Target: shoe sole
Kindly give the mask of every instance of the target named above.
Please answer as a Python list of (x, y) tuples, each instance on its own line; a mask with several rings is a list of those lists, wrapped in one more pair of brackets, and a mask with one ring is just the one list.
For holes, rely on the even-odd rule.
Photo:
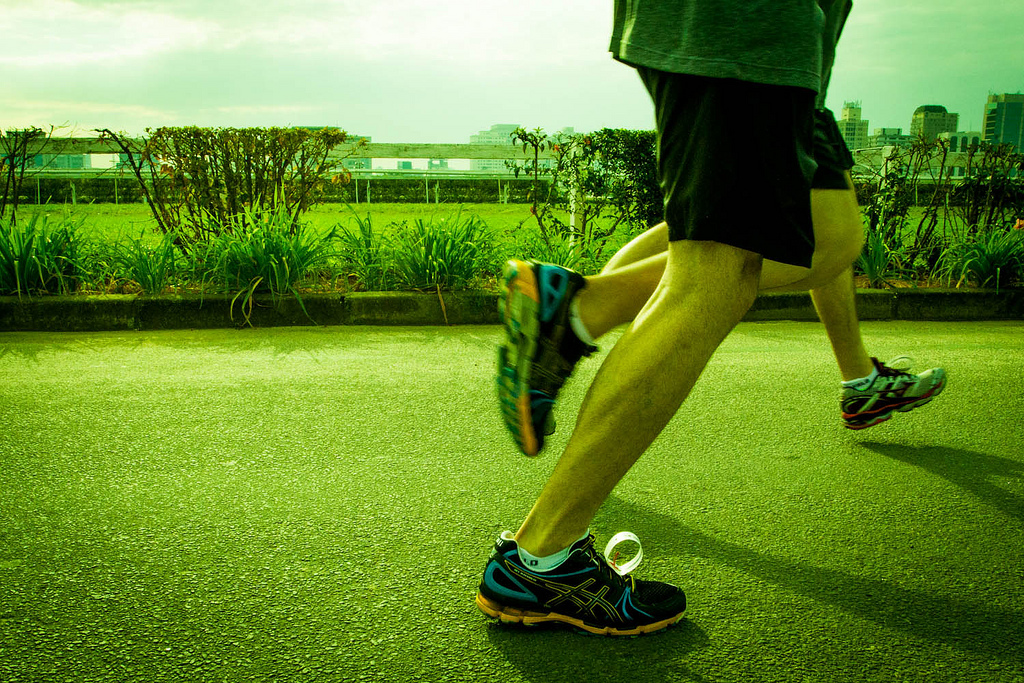
[(632, 629), (619, 629), (612, 627), (596, 627), (576, 618), (552, 612), (545, 613), (522, 610), (501, 605), (478, 593), (476, 599), (477, 606), (483, 613), (504, 623), (524, 625), (528, 627), (546, 623), (562, 623), (591, 634), (611, 636), (637, 636), (656, 632), (674, 625), (682, 619), (684, 611), (669, 618), (654, 623), (641, 625)]
[(843, 416), (844, 426), (849, 429), (854, 430), (860, 430), (875, 426), (889, 420), (895, 412), (909, 412), (914, 409), (927, 404), (940, 394), (941, 394), (946, 384), (946, 379), (944, 376), (942, 381), (929, 392), (910, 403), (900, 406), (892, 406), (888, 408), (884, 412), (870, 418), (868, 422), (862, 423), (852, 423), (847, 420), (858, 417), (857, 415), (848, 416), (844, 412)]
[(514, 260), (507, 263), (503, 272), (498, 305), (500, 317), (504, 324), (506, 342), (499, 350), (498, 389), (503, 418), (507, 427), (521, 451), (528, 456), (536, 456), (542, 444), (533, 426), (529, 391), (530, 367), (536, 352), (539, 329), (538, 315), (540, 303), (538, 288), (532, 266), (525, 262)]

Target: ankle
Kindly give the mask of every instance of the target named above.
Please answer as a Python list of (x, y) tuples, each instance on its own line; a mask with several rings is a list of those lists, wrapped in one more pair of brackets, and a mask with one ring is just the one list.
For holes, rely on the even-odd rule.
[(591, 331), (592, 328), (588, 325), (583, 316), (581, 308), (581, 298), (584, 290), (580, 290), (570, 303), (570, 311), (569, 320), (572, 330), (578, 339), (584, 344), (589, 346), (594, 344), (595, 338)]
[(866, 353), (859, 354), (856, 359), (840, 364), (840, 370), (842, 381), (846, 382), (865, 378), (871, 375), (875, 369), (874, 363)]
[(525, 522), (515, 536), (515, 540), (520, 549), (524, 551), (529, 555), (539, 558), (549, 557), (564, 551), (580, 540), (587, 537), (589, 533), (589, 529), (580, 532), (555, 529), (548, 533), (541, 533)]

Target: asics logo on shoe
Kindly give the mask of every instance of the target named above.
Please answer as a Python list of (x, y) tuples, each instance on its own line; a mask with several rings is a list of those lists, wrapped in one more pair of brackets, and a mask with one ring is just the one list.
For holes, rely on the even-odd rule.
[(559, 268), (541, 267), (539, 270), (541, 307), (540, 316), (542, 321), (549, 322), (557, 311), (566, 292), (569, 281), (568, 273)]
[[(594, 572), (592, 568), (566, 574), (533, 573), (506, 560), (504, 564), (506, 576), (511, 575), (513, 579), (518, 578), (526, 582), (533, 583), (554, 594), (542, 606), (547, 609), (554, 609), (564, 603), (572, 604), (577, 612), (584, 612), (596, 618), (604, 617), (619, 621), (624, 621), (623, 615), (616, 609), (616, 605), (606, 598), (611, 586), (590, 578), (576, 584), (555, 580), (560, 579), (576, 581), (582, 576)], [(519, 580), (514, 582), (528, 592)]]

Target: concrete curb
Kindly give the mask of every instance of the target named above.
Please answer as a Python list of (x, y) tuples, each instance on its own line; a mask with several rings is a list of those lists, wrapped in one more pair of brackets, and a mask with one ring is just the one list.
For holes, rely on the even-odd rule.
[[(302, 304), (292, 296), (275, 301), (267, 297), (257, 297), (251, 309), (246, 311), (228, 295), (189, 295), (152, 297), (135, 295), (0, 297), (0, 331), (100, 331), (225, 328), (246, 326), (246, 316), (253, 327), (320, 325), (431, 325), (498, 324), (496, 293), (476, 292), (415, 293), (403, 292), (336, 294), (311, 294), (303, 297)], [(859, 290), (858, 311), (861, 320), (927, 320), (936, 321), (1024, 319), (1024, 289), (996, 292), (991, 290), (911, 289), (903, 290)], [(794, 320), (799, 321), (818, 320), (808, 293), (760, 294), (744, 321)]]

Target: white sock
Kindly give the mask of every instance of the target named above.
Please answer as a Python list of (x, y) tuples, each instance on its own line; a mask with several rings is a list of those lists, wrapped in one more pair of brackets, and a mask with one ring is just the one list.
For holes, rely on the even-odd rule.
[(841, 382), (844, 388), (849, 387), (861, 390), (868, 389), (878, 375), (878, 370), (876, 366), (873, 370), (871, 374), (865, 377), (857, 379)]
[(570, 325), (577, 337), (584, 343), (589, 345), (593, 345), (594, 341), (582, 320), (579, 311), (578, 298), (574, 297), (570, 303), (570, 315), (569, 317)]
[(518, 546), (518, 553), (521, 560), (526, 567), (532, 571), (537, 572), (545, 572), (550, 571), (558, 567), (568, 559), (571, 547), (581, 540), (586, 539), (589, 535), (589, 529), (583, 536), (568, 547), (551, 555), (540, 557), (532, 555), (520, 546)]

